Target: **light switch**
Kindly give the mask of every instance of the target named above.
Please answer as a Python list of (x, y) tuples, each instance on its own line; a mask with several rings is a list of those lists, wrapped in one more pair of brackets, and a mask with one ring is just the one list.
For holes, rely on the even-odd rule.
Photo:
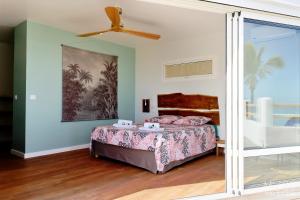
[(18, 95), (14, 95), (14, 99), (17, 100), (18, 100)]
[(36, 100), (37, 98), (37, 96), (33, 94), (30, 95), (30, 100)]

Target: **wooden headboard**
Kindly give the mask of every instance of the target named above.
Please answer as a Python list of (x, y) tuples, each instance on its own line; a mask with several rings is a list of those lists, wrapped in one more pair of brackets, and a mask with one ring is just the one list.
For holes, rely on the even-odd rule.
[(220, 125), (219, 109), (218, 102), (218, 97), (214, 96), (200, 95), (187, 95), (180, 93), (175, 93), (171, 94), (162, 94), (158, 95), (158, 115), (169, 115), (192, 116), (204, 116), (208, 117), (212, 119), (212, 124), (216, 125)]

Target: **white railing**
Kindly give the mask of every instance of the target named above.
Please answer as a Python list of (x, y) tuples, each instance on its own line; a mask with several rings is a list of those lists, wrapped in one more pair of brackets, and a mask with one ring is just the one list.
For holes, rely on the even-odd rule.
[[(300, 114), (284, 114), (286, 113), (278, 114), (274, 114), (273, 111), (275, 109), (300, 109), (300, 104), (272, 104), (272, 100), (268, 98), (264, 98), (262, 99), (258, 99), (257, 104), (250, 103), (249, 101), (245, 101), (245, 108), (246, 118), (249, 119), (257, 119), (257, 110), (259, 110), (263, 111), (267, 108), (258, 107), (260, 106), (264, 106), (269, 108), (269, 111), (271, 111), (271, 113), (265, 113), (271, 115), (273, 119), (277, 120), (278, 119), (288, 119), (293, 118), (300, 119)], [(264, 116), (269, 118), (271, 116)], [(271, 107), (270, 105), (267, 105), (271, 103)], [(263, 101), (262, 105), (261, 102), (261, 101)], [(252, 110), (256, 109), (255, 110), (255, 111)]]
[[(300, 128), (297, 124), (298, 120), (300, 120), (300, 113), (294, 114), (290, 113), (274, 114), (273, 111), (275, 109), (283, 109), (287, 108), (292, 111), (296, 109), (300, 109), (300, 104), (273, 104), (272, 99), (268, 97), (258, 98), (255, 105), (245, 100), (245, 119), (244, 124), (245, 148), (261, 147), (266, 148), (266, 147), (287, 146), (292, 146), (300, 144)], [(284, 120), (288, 121), (285, 124), (277, 123), (278, 120)], [(295, 120), (296, 124), (295, 123), (289, 124), (289, 119)]]

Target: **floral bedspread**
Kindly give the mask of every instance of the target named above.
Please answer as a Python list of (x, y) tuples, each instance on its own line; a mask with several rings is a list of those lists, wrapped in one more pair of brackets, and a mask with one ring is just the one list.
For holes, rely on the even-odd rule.
[(91, 135), (91, 140), (95, 140), (102, 143), (116, 145), (128, 148), (151, 151), (155, 152), (155, 157), (158, 171), (163, 171), (165, 166), (171, 162), (184, 159), (191, 156), (194, 156), (212, 149), (216, 147), (216, 136), (214, 127), (212, 125), (192, 126), (187, 126), (168, 124), (160, 124), (161, 128), (165, 128), (163, 132), (151, 132), (139, 131), (138, 127), (131, 129), (116, 128), (112, 126), (99, 126), (94, 129)]

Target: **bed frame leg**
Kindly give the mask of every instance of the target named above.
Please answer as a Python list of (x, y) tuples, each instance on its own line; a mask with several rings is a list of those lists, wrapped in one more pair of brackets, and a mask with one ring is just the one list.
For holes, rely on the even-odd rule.
[(92, 150), (90, 152), (90, 156), (96, 158), (100, 157), (99, 156), (92, 147)]
[(96, 153), (94, 145), (94, 141), (92, 141), (91, 150), (90, 152), (92, 157), (97, 158), (100, 156)]

